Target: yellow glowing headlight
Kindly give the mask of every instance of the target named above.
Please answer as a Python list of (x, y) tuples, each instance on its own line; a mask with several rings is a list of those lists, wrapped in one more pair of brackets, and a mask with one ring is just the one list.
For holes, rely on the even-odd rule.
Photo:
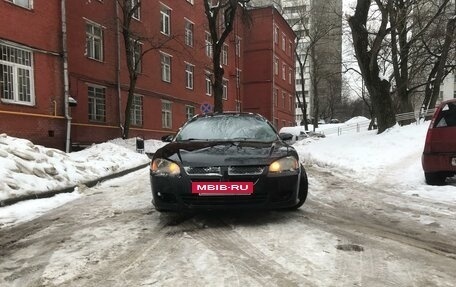
[(151, 165), (151, 172), (157, 175), (166, 176), (175, 176), (180, 174), (180, 167), (175, 163), (165, 159), (159, 158), (153, 161)]
[(290, 156), (288, 157), (282, 158), (270, 164), (269, 168), (269, 172), (272, 173), (276, 173), (274, 174), (285, 172), (295, 172), (299, 169), (299, 165), (298, 160), (294, 157)]

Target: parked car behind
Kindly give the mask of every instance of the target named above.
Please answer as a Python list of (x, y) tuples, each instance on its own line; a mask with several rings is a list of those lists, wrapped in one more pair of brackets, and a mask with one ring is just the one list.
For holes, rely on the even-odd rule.
[(442, 103), (436, 110), (432, 119), (427, 133), (424, 150), (422, 156), (422, 164), (427, 185), (440, 185), (444, 184), (447, 177), (455, 176), (456, 172), (456, 98)]
[(274, 209), (278, 208), (297, 209), (303, 204), (307, 196), (308, 183), (306, 172), (295, 149), (283, 141), (291, 139), (291, 134), (278, 135), (272, 124), (259, 114), (243, 113), (214, 113), (195, 116), (186, 123), (172, 139), (167, 145), (157, 150), (153, 157), (150, 170), (153, 204), (158, 211), (180, 211), (188, 209), (202, 209), (253, 208)]

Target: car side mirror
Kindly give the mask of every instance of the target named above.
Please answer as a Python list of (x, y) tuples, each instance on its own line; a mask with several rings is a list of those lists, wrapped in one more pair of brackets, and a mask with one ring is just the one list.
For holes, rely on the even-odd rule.
[(280, 139), (284, 141), (287, 141), (292, 139), (293, 137), (293, 135), (289, 133), (282, 133), (280, 134), (279, 135)]
[(173, 135), (164, 135), (166, 136), (162, 136), (161, 139), (163, 142), (171, 142), (173, 138)]

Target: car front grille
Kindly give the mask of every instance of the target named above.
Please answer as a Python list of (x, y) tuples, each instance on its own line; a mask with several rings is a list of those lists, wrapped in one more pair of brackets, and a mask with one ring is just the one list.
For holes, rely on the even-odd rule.
[(221, 175), (221, 168), (219, 167), (184, 167), (185, 172), (189, 175), (191, 176), (198, 175)]
[(228, 174), (231, 175), (259, 175), (263, 173), (264, 169), (264, 167), (258, 166), (233, 166), (228, 168)]
[(219, 176), (223, 175), (223, 171), (227, 169), (228, 175), (244, 176), (255, 175), (260, 175), (264, 172), (265, 168), (264, 166), (231, 166), (226, 168), (222, 167), (213, 166), (211, 167), (184, 167), (185, 172), (190, 176)]

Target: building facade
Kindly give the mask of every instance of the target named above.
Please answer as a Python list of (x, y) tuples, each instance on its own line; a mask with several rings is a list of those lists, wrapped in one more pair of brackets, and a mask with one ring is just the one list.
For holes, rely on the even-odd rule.
[[(68, 145), (76, 148), (120, 137), (126, 115), (127, 98), (130, 80), (128, 71), (126, 47), (122, 30), (123, 1), (9, 0), (0, 2), (1, 15), (9, 15), (0, 19), (0, 46), (2, 54), (0, 60), (0, 133), (29, 139), (38, 144), (67, 150)], [(138, 60), (138, 75), (130, 114), (131, 122), (129, 137), (158, 138), (176, 132), (179, 126), (195, 114), (209, 111), (213, 104), (212, 71), (212, 52), (207, 21), (202, 0), (164, 0), (160, 1), (142, 1), (140, 8), (132, 15), (131, 26), (133, 48), (128, 55)], [(263, 25), (274, 26), (258, 18), (259, 24), (254, 21), (246, 28), (240, 12), (235, 21), (234, 29), (225, 43), (221, 58), (224, 70), (223, 89), (224, 111), (253, 111), (262, 113), (279, 127), (291, 124), (290, 117), (295, 113), (281, 108), (275, 110), (267, 100), (258, 101), (258, 97), (273, 100), (272, 84), (270, 90), (258, 89), (251, 83), (263, 81), (264, 71), (273, 69), (273, 53), (246, 62), (247, 52), (257, 45), (249, 37), (263, 30)], [(274, 17), (267, 20), (287, 24), (275, 10)], [(289, 95), (293, 95), (294, 87), (279, 87)], [(288, 56), (281, 60), (291, 68), (292, 58)], [(267, 107), (255, 108), (250, 104), (255, 101)], [(286, 70), (286, 76), (294, 74), (294, 70)], [(139, 1), (131, 0), (130, 4), (135, 5)], [(287, 34), (287, 39), (292, 40), (292, 34)], [(266, 90), (267, 95), (258, 95)], [(262, 13), (253, 11), (254, 16)], [(281, 51), (276, 56), (282, 58)]]
[[(257, 27), (246, 32), (247, 36), (244, 61), (245, 67), (244, 80), (245, 96), (243, 99), (243, 107), (245, 111), (257, 112), (264, 115), (273, 122), (277, 129), (286, 126), (295, 126), (295, 108), (295, 59), (294, 55), (295, 43), (295, 34), (291, 28), (278, 11), (272, 6), (249, 9), (250, 17)], [(258, 63), (265, 63), (259, 70)]]

